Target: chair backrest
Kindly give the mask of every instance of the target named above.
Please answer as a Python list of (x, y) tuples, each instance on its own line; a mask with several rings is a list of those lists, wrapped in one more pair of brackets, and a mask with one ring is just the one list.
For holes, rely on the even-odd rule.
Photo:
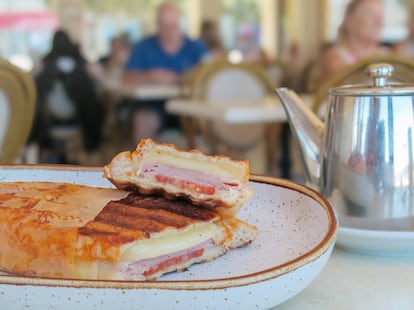
[(414, 60), (400, 55), (388, 54), (389, 55), (384, 55), (369, 57), (361, 60), (356, 63), (345, 68), (337, 73), (319, 87), (315, 94), (313, 106), (313, 111), (320, 111), (322, 104), (327, 100), (329, 91), (331, 88), (342, 85), (355, 84), (368, 84), (369, 80), (365, 72), (365, 68), (370, 64), (377, 63), (387, 63), (393, 65), (394, 71), (392, 78), (388, 80), (394, 82), (398, 82), (414, 84)]
[[(261, 66), (250, 63), (233, 64), (225, 61), (218, 61), (203, 65), (194, 79), (192, 95), (196, 98), (201, 99), (208, 104), (255, 104), (273, 91), (273, 85), (265, 71)], [(258, 141), (264, 132), (265, 128), (262, 124), (240, 125), (231, 125), (218, 121), (214, 121), (210, 125), (216, 139), (230, 146), (237, 148), (247, 148)]]
[(313, 59), (307, 63), (303, 69), (301, 76), (300, 86), (301, 90), (305, 93), (315, 93), (318, 89), (320, 85), (321, 75), (322, 62), (321, 59)]
[(18, 68), (7, 61), (2, 59), (0, 62), (0, 89), (2, 96), (2, 103), (0, 106), (2, 118), (7, 120), (0, 128), (0, 163), (11, 163), (16, 159), (26, 142), (30, 133), (34, 116), (35, 106), (35, 101), (36, 93), (34, 83), (29, 73), (23, 71)]
[(6, 95), (4, 91), (0, 89), (0, 155), (3, 144), (4, 139), (8, 129), (10, 114), (10, 104), (8, 96)]
[(273, 91), (273, 85), (264, 69), (259, 65), (248, 63), (233, 64), (225, 61), (217, 61), (206, 65), (203, 71), (198, 74), (195, 83), (201, 87), (201, 91), (200, 95), (202, 98), (212, 102), (216, 100), (221, 102), (229, 100), (240, 101), (240, 99), (244, 99), (251, 104), (255, 104), (253, 100), (259, 99)]
[(226, 101), (233, 102), (241, 102), (247, 104), (254, 104), (256, 100), (263, 98), (267, 92), (263, 84), (254, 74), (242, 67), (228, 67), (216, 71), (208, 77), (207, 84), (204, 89), (204, 97), (212, 104), (216, 104), (216, 102), (222, 102)]

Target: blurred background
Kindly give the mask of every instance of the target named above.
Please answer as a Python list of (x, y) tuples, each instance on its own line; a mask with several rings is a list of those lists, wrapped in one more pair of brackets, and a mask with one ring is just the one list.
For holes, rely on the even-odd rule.
[[(65, 163), (88, 165), (104, 165), (119, 151), (133, 149), (141, 138), (152, 138), (177, 145), (182, 148), (198, 148), (208, 153), (219, 153), (242, 159), (248, 158), (253, 165), (252, 172), (289, 177), (301, 176), (297, 153), (284, 115), (279, 116), (281, 108), (273, 91), (275, 87), (286, 86), (313, 100), (325, 99), (327, 86), (320, 86), (329, 80), (327, 73), (333, 74), (371, 55), (394, 54), (414, 60), (414, 27), (413, 18), (414, 0), (171, 0), (166, 17), (159, 12), (162, 0), (0, 0), (0, 58), (28, 74), (20, 80), (34, 84), (23, 87), (35, 107), (21, 109), (25, 111), (33, 110), (33, 115), (27, 116), (27, 132), (22, 134), (23, 150), (18, 148), (5, 159), (0, 152), (0, 162)], [(251, 104), (262, 115), (255, 120), (250, 114), (242, 116), (245, 122), (235, 126), (230, 124), (212, 124), (212, 119), (206, 120), (202, 104), (211, 103), (216, 104), (231, 100), (236, 104)], [(169, 64), (163, 57), (170, 57), (189, 38), (194, 49), (204, 45), (195, 59), (191, 47), (182, 63)], [(175, 99), (180, 123), (176, 118), (172, 131), (168, 131), (171, 117), (165, 110), (166, 101)], [(159, 39), (161, 60), (156, 58), (148, 47), (148, 39), (152, 36)], [(16, 88), (9, 83), (8, 87), (0, 86), (12, 102), (28, 103), (27, 99), (12, 98)], [(3, 152), (17, 139), (16, 134), (21, 128), (15, 125), (14, 133), (8, 132), (4, 139)], [(188, 105), (181, 106), (181, 98), (199, 109), (196, 115), (188, 115)], [(262, 107), (270, 104), (276, 113), (270, 121)], [(209, 57), (219, 61), (219, 65), (206, 66), (207, 51)], [(217, 78), (219, 88), (211, 90), (213, 71)], [(0, 111), (0, 121), (17, 122)], [(222, 116), (220, 110), (211, 106), (212, 115)], [(347, 37), (338, 37), (339, 29), (347, 30)], [(140, 50), (142, 41), (147, 44), (146, 51)], [(174, 31), (177, 16), (179, 31)], [(200, 144), (199, 136), (205, 136)], [(145, 82), (142, 73), (147, 73)], [(228, 76), (218, 73), (228, 72)]]
[[(154, 31), (154, 18), (157, 6), (163, 1), (157, 0), (0, 0), (0, 55), (25, 69), (30, 70), (35, 62), (49, 50), (54, 31), (59, 27), (66, 29), (73, 40), (79, 43), (84, 54), (90, 61), (96, 61), (99, 57), (108, 53), (111, 39), (119, 33), (127, 33), (133, 42)], [(267, 55), (272, 58), (282, 58), (291, 49), (298, 49), (300, 64), (304, 65), (311, 59), (318, 55), (321, 45), (334, 41), (348, 0), (231, 0), (177, 0), (173, 2), (178, 5), (182, 12), (181, 26), (184, 31), (194, 38), (200, 34), (200, 26), (203, 20), (212, 20), (218, 24), (222, 40), (226, 49), (230, 50), (238, 48), (247, 41), (264, 49)], [(408, 30), (406, 26), (413, 0), (385, 0), (385, 25), (382, 38), (384, 43), (391, 44), (406, 37)]]

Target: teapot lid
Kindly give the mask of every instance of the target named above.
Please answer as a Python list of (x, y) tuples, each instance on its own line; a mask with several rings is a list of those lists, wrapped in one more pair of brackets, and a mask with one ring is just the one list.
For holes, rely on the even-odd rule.
[(408, 95), (414, 95), (414, 85), (394, 82), (388, 82), (388, 78), (390, 78), (394, 72), (394, 68), (391, 64), (385, 63), (376, 63), (368, 65), (365, 69), (365, 73), (372, 80), (372, 84), (361, 84), (340, 86), (329, 90), (330, 95), (364, 96), (373, 96)]

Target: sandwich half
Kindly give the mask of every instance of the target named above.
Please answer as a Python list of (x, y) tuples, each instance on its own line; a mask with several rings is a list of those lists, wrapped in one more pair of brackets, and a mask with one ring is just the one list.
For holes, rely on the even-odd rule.
[(33, 182), (2, 182), (0, 188), (0, 269), (7, 272), (31, 276), (61, 278), (85, 279), (126, 280), (153, 280), (168, 272), (183, 270), (195, 263), (210, 261), (232, 249), (251, 243), (256, 237), (258, 229), (232, 216), (224, 216), (212, 209), (200, 207), (184, 200), (170, 201), (163, 197), (142, 195), (117, 189), (99, 188), (63, 183)]
[(235, 214), (243, 204), (247, 200), (252, 196), (253, 191), (248, 182), (250, 172), (248, 162), (241, 160), (234, 160), (224, 156), (208, 156), (197, 150), (187, 151), (178, 150), (175, 146), (168, 144), (159, 144), (150, 139), (145, 139), (140, 142), (134, 152), (123, 152), (116, 155), (110, 163), (104, 167), (104, 176), (120, 189), (137, 191), (143, 194), (161, 194), (170, 199), (179, 198), (184, 198), (197, 205), (213, 209), (218, 208), (227, 213)]

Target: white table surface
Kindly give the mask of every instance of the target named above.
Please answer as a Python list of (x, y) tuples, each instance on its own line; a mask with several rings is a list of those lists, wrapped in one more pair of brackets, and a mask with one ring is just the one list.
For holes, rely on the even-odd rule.
[(124, 85), (118, 82), (110, 81), (106, 83), (105, 88), (121, 96), (127, 97), (132, 99), (143, 100), (150, 100), (169, 99), (178, 97), (181, 93), (181, 89), (179, 85), (153, 84), (147, 84), (134, 86), (128, 85)]
[(336, 247), (329, 261), (318, 277), (307, 288), (291, 299), (272, 309), (277, 310), (316, 309), (320, 310), (329, 309), (342, 309), (346, 310), (359, 309), (395, 309), (402, 310), (414, 309), (414, 256), (400, 257), (373, 256), (354, 253)]
[[(236, 102), (216, 102), (213, 104), (201, 101), (202, 100), (180, 99), (172, 99), (167, 102), (166, 109), (169, 113), (205, 119), (209, 119), (220, 120), (229, 123), (256, 123), (260, 122), (264, 123), (273, 122), (281, 122), (287, 120), (284, 109), (279, 99), (276, 95), (272, 96), (269, 96), (253, 104), (240, 101)], [(309, 95), (306, 95), (302, 97), (306, 104), (311, 105), (313, 96)]]
[(211, 104), (201, 101), (186, 99), (174, 99), (167, 101), (166, 110), (170, 113), (206, 119), (222, 120), (228, 123), (244, 123), (267, 122), (282, 121), (286, 120), (286, 116), (283, 107), (276, 96), (272, 97), (267, 97), (264, 99), (253, 104), (246, 104), (239, 101), (238, 103), (230, 102), (215, 102), (215, 104)]

